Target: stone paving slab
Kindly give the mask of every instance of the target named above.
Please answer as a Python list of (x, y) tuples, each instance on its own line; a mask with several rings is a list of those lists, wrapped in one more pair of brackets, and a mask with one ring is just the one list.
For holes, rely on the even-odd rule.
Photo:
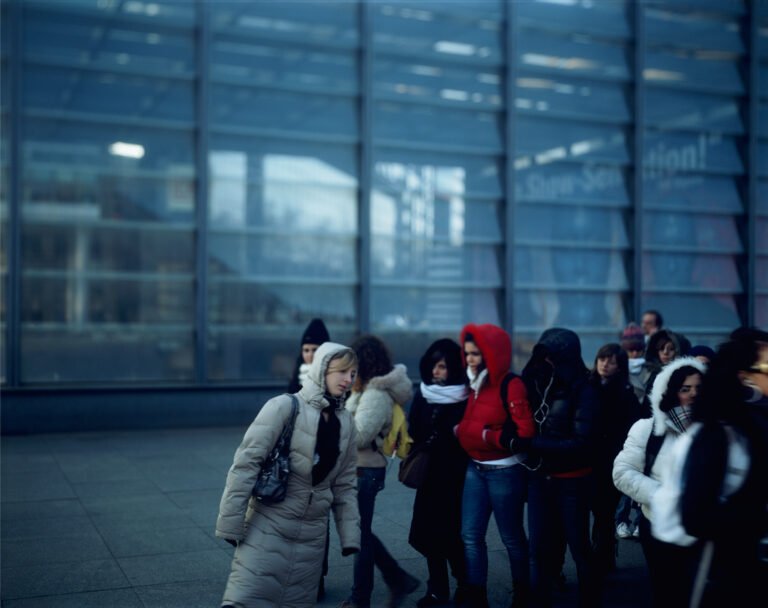
[[(43, 435), (0, 438), (1, 491), (0, 514), (1, 555), (0, 602), (2, 608), (215, 608), (219, 604), (229, 570), (233, 549), (214, 535), (215, 520), (226, 475), (245, 428), (210, 428)], [(402, 608), (412, 608), (425, 591), (426, 561), (407, 544), (414, 492), (397, 481), (397, 462), (388, 469), (386, 487), (377, 498), (373, 529), (404, 568), (422, 581), (420, 588), (405, 601)], [(636, 541), (620, 541), (619, 570), (606, 583), (605, 608), (633, 608), (647, 605), (647, 585), (640, 547)], [(507, 608), (511, 586), (508, 561), (492, 519), (489, 529), (489, 592), (492, 608)], [(333, 523), (325, 600), (317, 605), (322, 608), (335, 607), (348, 596), (352, 580), (353, 557), (342, 557)], [(564, 592), (555, 598), (555, 608), (569, 608), (576, 605), (575, 569), (569, 557), (564, 568), (569, 582)], [(377, 571), (372, 606), (382, 608), (387, 598), (386, 587)]]

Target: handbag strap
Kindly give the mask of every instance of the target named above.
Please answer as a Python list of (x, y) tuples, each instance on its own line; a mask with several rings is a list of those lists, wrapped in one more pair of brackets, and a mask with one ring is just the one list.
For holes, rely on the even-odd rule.
[(289, 394), (292, 401), (292, 412), (282, 431), (274, 450), (274, 452), (278, 453), (284, 456), (288, 455), (290, 448), (290, 442), (292, 435), (296, 418), (298, 413), (298, 400), (294, 394)]

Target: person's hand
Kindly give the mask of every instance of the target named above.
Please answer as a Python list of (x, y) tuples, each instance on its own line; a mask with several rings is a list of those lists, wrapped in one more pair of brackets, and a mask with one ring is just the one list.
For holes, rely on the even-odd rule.
[(460, 425), (458, 424), (456, 424), (453, 428), (453, 432), (454, 436), (458, 436), (458, 430)]
[(225, 539), (226, 542), (236, 548), (238, 546), (238, 542), (236, 540), (230, 539)]
[(512, 444), (514, 440), (518, 438), (517, 426), (512, 419), (508, 417), (503, 426), (499, 440), (501, 444), (505, 449), (509, 449), (512, 453)]
[(346, 548), (342, 548), (342, 556), (348, 556), (359, 552), (359, 549), (354, 547), (344, 547)]

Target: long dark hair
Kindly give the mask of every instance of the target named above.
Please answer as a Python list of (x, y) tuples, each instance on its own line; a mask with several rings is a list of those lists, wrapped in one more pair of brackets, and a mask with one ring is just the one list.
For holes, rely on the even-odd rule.
[(617, 372), (613, 377), (609, 379), (610, 382), (619, 381), (622, 383), (628, 382), (629, 375), (628, 356), (625, 350), (617, 343), (609, 343), (602, 346), (597, 353), (594, 361), (593, 368), (590, 373), (590, 379), (596, 381), (601, 378), (597, 371), (597, 364), (599, 359), (614, 357), (618, 366)]
[(679, 402), (677, 394), (684, 383), (686, 378), (692, 375), (696, 375), (703, 376), (700, 370), (690, 365), (684, 365), (674, 371), (671, 375), (667, 385), (666, 390), (659, 404), (659, 409), (663, 412), (668, 412), (673, 408), (678, 406)]
[(368, 334), (359, 337), (352, 343), (351, 348), (357, 353), (359, 368), (358, 366), (357, 387), (364, 388), (371, 379), (375, 377), (384, 375), (388, 373), (393, 369), (392, 358), (388, 348), (384, 342), (376, 336)]

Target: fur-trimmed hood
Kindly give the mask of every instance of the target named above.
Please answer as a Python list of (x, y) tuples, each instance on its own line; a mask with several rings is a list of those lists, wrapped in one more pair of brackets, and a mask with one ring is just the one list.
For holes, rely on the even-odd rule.
[(675, 371), (683, 367), (688, 366), (695, 368), (703, 375), (706, 373), (706, 365), (695, 357), (679, 357), (663, 367), (656, 377), (649, 397), (651, 405), (653, 417), (653, 434), (658, 435), (662, 435), (666, 432), (668, 415), (660, 410), (660, 405), (662, 400), (667, 390), (668, 385), (672, 375)]

